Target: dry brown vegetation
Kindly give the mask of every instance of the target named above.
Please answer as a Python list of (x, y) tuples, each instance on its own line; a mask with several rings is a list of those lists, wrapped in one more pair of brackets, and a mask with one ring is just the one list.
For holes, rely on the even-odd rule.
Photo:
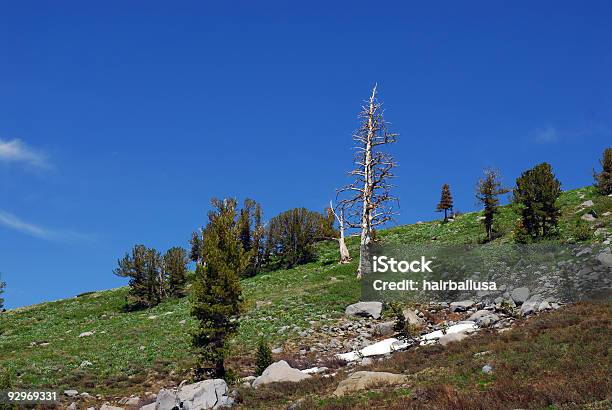
[[(610, 355), (612, 348), (612, 304), (608, 303), (581, 303), (523, 321), (514, 329), (500, 334), (495, 331), (482, 331), (467, 340), (444, 347), (438, 345), (424, 347), (396, 354), (365, 369), (379, 371), (387, 371), (412, 375), (411, 388), (393, 389), (380, 388), (349, 397), (335, 398), (330, 395), (344, 375), (328, 378), (317, 377), (306, 382), (295, 384), (279, 384), (255, 390), (241, 390), (239, 402), (241, 408), (283, 408), (299, 400), (297, 408), (344, 409), (386, 408), (391, 409), (504, 409), (523, 408), (546, 409), (577, 408), (610, 408), (612, 404), (612, 369)], [(484, 374), (481, 370), (486, 363), (494, 368), (493, 374)]]

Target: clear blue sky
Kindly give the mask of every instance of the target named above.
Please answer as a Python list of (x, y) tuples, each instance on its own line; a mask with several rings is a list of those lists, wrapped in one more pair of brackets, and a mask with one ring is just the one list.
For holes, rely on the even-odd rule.
[(498, 167), (510, 185), (521, 171), (545, 160), (551, 163), (565, 190), (587, 185), (604, 148), (612, 142), (612, 3), (608, 1), (332, 2), (188, 2), (118, 1), (90, 2), (0, 1), (0, 269), (7, 284), (7, 307), (15, 307), (126, 284), (111, 273), (117, 259), (136, 242), (164, 250), (173, 245), (186, 245), (191, 231), (204, 223), (209, 199), (214, 196), (252, 197), (262, 203), (267, 218), (296, 205), (322, 210), (339, 186), (347, 182), (346, 172), (351, 168), (351, 134), (358, 125), (356, 115), (371, 86), (377, 81), (389, 123), (401, 135), (393, 151), (400, 165), (396, 182), (402, 209), (398, 224), (440, 217), (433, 212), (443, 183), (450, 183), (458, 210), (475, 210), (473, 188), (484, 166)]

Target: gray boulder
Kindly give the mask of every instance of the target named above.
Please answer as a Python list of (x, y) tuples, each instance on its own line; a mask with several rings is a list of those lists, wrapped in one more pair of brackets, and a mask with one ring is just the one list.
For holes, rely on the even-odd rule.
[(523, 316), (527, 316), (534, 313), (538, 310), (540, 303), (540, 301), (536, 300), (530, 300), (523, 303), (520, 310), (520, 314)]
[(371, 317), (375, 319), (379, 319), (381, 315), (382, 309), (382, 302), (371, 301), (373, 302), (359, 302), (348, 306), (345, 310), (345, 314), (349, 316), (354, 316)]
[(499, 316), (492, 312), (488, 310), (479, 310), (470, 316), (467, 320), (473, 321), (480, 327), (487, 327), (492, 325), (500, 320)]
[(597, 259), (601, 264), (607, 266), (608, 268), (612, 268), (612, 251), (610, 247), (608, 247), (598, 254)]
[(518, 305), (522, 304), (523, 303), (528, 300), (530, 295), (530, 291), (529, 288), (525, 287), (519, 287), (521, 288), (517, 288), (512, 291), (511, 296), (512, 300)]
[(378, 323), (374, 328), (374, 332), (376, 335), (385, 336), (390, 335), (394, 333), (394, 329), (395, 323), (394, 321), (387, 321), (389, 322)]
[(460, 341), (468, 337), (468, 335), (464, 332), (459, 332), (455, 333), (445, 334), (438, 339), (439, 343), (443, 346), (446, 346), (451, 343)]
[(472, 307), (475, 303), (474, 301), (470, 300), (462, 300), (464, 301), (451, 302), (450, 307), (451, 311), (456, 312), (458, 312), (465, 311)]
[(406, 321), (409, 325), (413, 325), (420, 326), (424, 324), (424, 320), (416, 315), (415, 311), (413, 309), (407, 308), (403, 310), (403, 314), (406, 320)]
[(218, 408), (233, 403), (233, 400), (228, 400), (227, 394), (228, 388), (226, 382), (221, 379), (211, 379), (192, 384), (184, 385), (177, 390), (161, 389), (158, 393), (154, 408), (151, 404), (141, 407), (141, 410), (170, 410), (177, 408), (188, 410)]
[(310, 378), (311, 376), (300, 371), (300, 370), (290, 367), (286, 361), (282, 360), (272, 364), (265, 369), (261, 376), (257, 377), (252, 384), (253, 387), (257, 387), (261, 385), (277, 382), (298, 382)]
[(583, 215), (582, 214), (581, 219), (586, 221), (589, 222), (594, 222), (596, 219), (597, 218), (590, 213), (587, 213)]

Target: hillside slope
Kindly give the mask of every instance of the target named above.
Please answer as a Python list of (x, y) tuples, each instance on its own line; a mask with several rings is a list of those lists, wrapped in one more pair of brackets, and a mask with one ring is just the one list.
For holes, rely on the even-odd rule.
[[(16, 309), (0, 315), (0, 366), (11, 374), (13, 387), (36, 388), (75, 389), (108, 398), (155, 390), (161, 386), (175, 385), (188, 376), (193, 360), (190, 344), (190, 329), (195, 325), (189, 314), (188, 298), (166, 301), (152, 309), (134, 312), (123, 312), (127, 287), (79, 295), (73, 298)], [(313, 329), (335, 323), (342, 317), (346, 306), (358, 300), (360, 295), (359, 282), (354, 278), (355, 264), (338, 265), (336, 243), (324, 242), (317, 245), (317, 261), (291, 269), (269, 272), (242, 281), (249, 309), (242, 319), (238, 336), (233, 341), (234, 354), (228, 366), (247, 376), (252, 371), (254, 346), (260, 336), (265, 335), (274, 347), (283, 345), (286, 356), (300, 351), (300, 339), (313, 336)], [(476, 243), (485, 236), (477, 212), (459, 215), (454, 222), (443, 224), (436, 221), (396, 227), (377, 233), (380, 239), (389, 243)], [(563, 212), (560, 224), (560, 241), (575, 241), (577, 236), (577, 222), (588, 209), (578, 211), (578, 205), (591, 198), (595, 203), (593, 207), (599, 216), (595, 224), (602, 229), (610, 229), (612, 217), (602, 215), (612, 209), (612, 198), (598, 196), (591, 187), (564, 192), (559, 201)], [(518, 216), (509, 207), (503, 207), (499, 218), (501, 235), (496, 242), (511, 241), (511, 230)], [(357, 238), (349, 238), (348, 247), (356, 255)]]

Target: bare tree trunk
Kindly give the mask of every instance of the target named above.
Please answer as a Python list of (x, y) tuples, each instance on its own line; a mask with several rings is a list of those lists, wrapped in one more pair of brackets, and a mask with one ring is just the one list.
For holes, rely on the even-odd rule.
[(348, 226), (360, 229), (360, 253), (357, 277), (360, 278), (369, 271), (369, 258), (370, 248), (373, 241), (373, 229), (392, 219), (393, 209), (388, 203), (397, 201), (390, 193), (391, 185), (388, 180), (393, 177), (392, 168), (396, 165), (391, 155), (376, 147), (396, 142), (396, 134), (387, 132), (381, 109), (382, 104), (377, 101), (375, 86), (369, 99), (360, 113), (363, 122), (361, 127), (352, 138), (357, 142), (355, 158), (356, 168), (349, 174), (355, 178), (355, 182), (343, 188), (338, 192), (351, 192), (353, 196), (339, 202), (350, 211)]
[(372, 220), (372, 152), (373, 146), (372, 144), (375, 133), (374, 126), (374, 103), (376, 87), (374, 87), (369, 103), (368, 112), (367, 132), (364, 156), (363, 172), (364, 172), (363, 205), (361, 224), (360, 255), (357, 273), (357, 277), (362, 278), (369, 256), (369, 247), (372, 241), (372, 228), (371, 224)]
[(332, 201), (330, 201), (330, 208), (339, 225), (339, 236), (338, 241), (339, 245), (340, 259), (339, 263), (347, 263), (351, 260), (350, 255), (345, 243), (345, 236), (344, 232), (345, 228), (344, 221), (344, 212), (341, 208), (339, 215), (335, 212)]

